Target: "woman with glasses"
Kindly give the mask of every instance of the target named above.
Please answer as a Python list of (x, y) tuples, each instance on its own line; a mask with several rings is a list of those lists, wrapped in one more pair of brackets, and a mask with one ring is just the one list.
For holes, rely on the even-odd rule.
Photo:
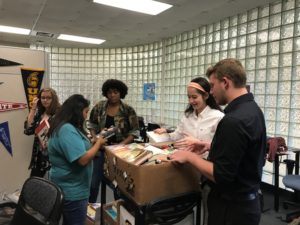
[(50, 165), (48, 155), (47, 146), (41, 142), (36, 133), (36, 129), (43, 123), (49, 124), (51, 119), (57, 111), (60, 106), (59, 99), (54, 89), (48, 88), (44, 88), (38, 93), (37, 97), (34, 98), (32, 102), (32, 106), (25, 122), (24, 127), (24, 133), (27, 135), (31, 135), (35, 134), (31, 160), (29, 167), (31, 170), (30, 176), (44, 177), (45, 173), (50, 169)]

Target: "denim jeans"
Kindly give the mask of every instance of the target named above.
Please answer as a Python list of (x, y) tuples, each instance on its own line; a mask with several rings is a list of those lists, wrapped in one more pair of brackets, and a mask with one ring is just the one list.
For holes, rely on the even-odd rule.
[(91, 184), (89, 202), (91, 203), (95, 203), (97, 202), (97, 198), (99, 191), (99, 189), (103, 175), (103, 171), (104, 155), (103, 151), (101, 151), (99, 156), (94, 157), (93, 162), (93, 171)]
[(88, 199), (83, 199), (85, 200), (71, 201), (66, 200), (64, 201), (63, 214), (63, 225), (85, 225), (87, 212)]

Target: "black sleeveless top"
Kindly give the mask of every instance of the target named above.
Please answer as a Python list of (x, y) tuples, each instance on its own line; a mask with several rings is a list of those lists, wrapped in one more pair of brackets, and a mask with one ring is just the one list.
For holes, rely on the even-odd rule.
[[(107, 115), (106, 117), (105, 128), (110, 128), (111, 126), (115, 126), (114, 119), (114, 117)], [(114, 134), (112, 137), (108, 138), (107, 144), (117, 143), (116, 142), (116, 137)]]

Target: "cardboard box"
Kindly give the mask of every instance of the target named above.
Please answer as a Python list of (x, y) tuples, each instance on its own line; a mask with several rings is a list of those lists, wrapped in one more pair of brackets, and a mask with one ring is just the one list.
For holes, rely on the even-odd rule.
[(119, 223), (121, 223), (118, 225), (135, 225), (135, 217), (122, 205), (120, 205), (120, 219)]
[(200, 174), (195, 168), (188, 164), (175, 164), (171, 162), (164, 162), (160, 164), (150, 165), (145, 164), (140, 166), (134, 165), (114, 155), (109, 146), (105, 152), (105, 159), (104, 172), (105, 176), (129, 198), (138, 204), (142, 205), (163, 197), (170, 197), (177, 194), (199, 190), (199, 184)]
[(125, 202), (122, 200), (118, 200), (116, 201), (115, 201), (108, 203), (103, 206), (103, 217), (104, 225), (119, 225), (120, 223), (120, 206)]
[(86, 219), (86, 223), (84, 224), (89, 225), (100, 225), (100, 221), (93, 221), (88, 218)]

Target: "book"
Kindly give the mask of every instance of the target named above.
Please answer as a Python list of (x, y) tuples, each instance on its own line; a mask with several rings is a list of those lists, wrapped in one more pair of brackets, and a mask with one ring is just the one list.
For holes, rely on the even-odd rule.
[(140, 165), (148, 161), (153, 155), (154, 154), (150, 151), (146, 151), (146, 150), (143, 152), (132, 161), (133, 164), (136, 165)]
[(143, 165), (151, 165), (160, 164), (164, 162), (169, 162), (168, 157), (166, 154), (158, 154), (154, 155), (146, 161)]
[(171, 139), (168, 133), (159, 134), (154, 132), (155, 131), (149, 131), (148, 130), (147, 135), (149, 139), (150, 144), (151, 143), (155, 142), (153, 143), (166, 142), (171, 141)]
[(90, 220), (94, 221), (99, 220), (100, 216), (100, 209), (99, 209), (101, 205), (100, 203), (90, 203), (89, 205), (88, 203), (87, 212), (87, 216)]
[(112, 207), (111, 208), (107, 208), (106, 211), (107, 214), (115, 221), (117, 221), (117, 215), (118, 215), (116, 210)]
[(167, 154), (165, 151), (160, 148), (156, 147), (152, 145), (147, 145), (144, 149), (152, 152), (154, 154), (152, 155), (159, 154), (165, 154), (163, 153)]
[(129, 150), (122, 155), (124, 156), (117, 155), (122, 158), (128, 162), (132, 162), (142, 154), (146, 151), (142, 149), (132, 149), (134, 150)]
[(38, 138), (40, 142), (42, 149), (46, 149), (47, 147), (47, 140), (48, 142), (47, 134), (50, 127), (50, 126), (47, 120), (43, 120), (36, 128), (35, 130), (35, 134)]

